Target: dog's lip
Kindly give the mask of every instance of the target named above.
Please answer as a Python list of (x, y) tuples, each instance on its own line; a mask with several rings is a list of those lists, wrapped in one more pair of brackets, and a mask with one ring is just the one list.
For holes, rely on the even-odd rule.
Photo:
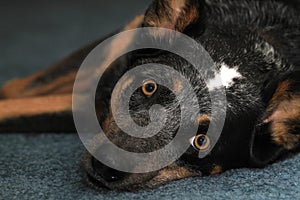
[[(129, 184), (124, 184), (124, 180), (129, 177), (130, 179), (130, 175), (127, 177), (123, 179), (117, 180), (119, 181), (109, 182), (105, 181), (96, 171), (94, 168), (92, 163), (93, 157), (90, 153), (86, 151), (83, 155), (82, 158), (82, 167), (84, 171), (86, 178), (87, 184), (94, 188), (99, 189), (97, 190), (103, 189), (107, 189), (114, 190), (112, 189), (123, 191), (121, 190), (128, 191), (131, 187), (132, 189), (136, 188), (140, 188), (144, 185), (140, 183), (142, 182), (133, 182)], [(152, 180), (155, 176), (156, 173), (151, 173), (153, 174), (142, 181), (145, 182)], [(141, 174), (131, 174), (138, 176), (143, 175)]]
[(96, 188), (97, 189), (101, 188), (102, 189), (108, 189), (106, 190), (111, 189), (104, 184), (104, 183), (93, 177), (93, 176), (86, 172), (86, 177), (89, 185), (91, 185), (91, 186)]
[(110, 183), (106, 181), (98, 174), (93, 165), (93, 160), (94, 158), (87, 152), (85, 152), (83, 156), (84, 158), (82, 162), (84, 172), (87, 184), (93, 188), (94, 188), (97, 190), (108, 189), (106, 190), (114, 189), (113, 185), (117, 183), (116, 182), (112, 182)]

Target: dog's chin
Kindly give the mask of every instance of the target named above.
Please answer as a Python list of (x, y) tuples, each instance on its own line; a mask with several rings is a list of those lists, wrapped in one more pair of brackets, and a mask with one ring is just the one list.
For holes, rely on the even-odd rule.
[(201, 173), (190, 170), (183, 166), (180, 166), (174, 163), (167, 167), (158, 171), (153, 172), (136, 174), (137, 173), (128, 173), (117, 171), (108, 167), (104, 165), (98, 161), (86, 151), (82, 157), (82, 165), (84, 172), (85, 180), (88, 185), (98, 190), (106, 190), (129, 191), (135, 191), (143, 189), (149, 189), (154, 188), (167, 183), (171, 181), (189, 177), (201, 176)]

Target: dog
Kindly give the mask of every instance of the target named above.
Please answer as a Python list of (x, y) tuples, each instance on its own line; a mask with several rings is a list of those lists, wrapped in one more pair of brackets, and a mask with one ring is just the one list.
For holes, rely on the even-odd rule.
[[(103, 164), (86, 151), (81, 159), (86, 183), (97, 189), (104, 188), (131, 191), (140, 189), (153, 188), (172, 181), (189, 177), (205, 176), (218, 174), (230, 169), (241, 168), (260, 168), (294, 155), (300, 151), (300, 25), (299, 2), (295, 1), (284, 2), (277, 0), (260, 1), (256, 0), (155, 0), (144, 13), (139, 15), (123, 28), (115, 33), (142, 27), (153, 27), (166, 28), (185, 34), (200, 43), (211, 56), (219, 72), (225, 71), (225, 89), (228, 103), (225, 124), (217, 144), (205, 158), (198, 158), (198, 150), (206, 147), (209, 143), (206, 133), (211, 122), (210, 104), (207, 87), (199, 79), (199, 75), (194, 72), (186, 60), (169, 52), (154, 50), (144, 50), (132, 52), (113, 63), (105, 73), (99, 84), (95, 100), (98, 120), (108, 138), (121, 148), (133, 152), (150, 152), (166, 145), (173, 139), (179, 124), (178, 108), (167, 108), (167, 119), (165, 128), (156, 136), (145, 139), (133, 138), (123, 132), (117, 125), (111, 113), (110, 101), (112, 92), (119, 79), (129, 70), (141, 64), (150, 63), (166, 64), (187, 76), (198, 89), (196, 90), (202, 115), (197, 119), (198, 132), (191, 146), (179, 159), (163, 169), (153, 172), (136, 174), (118, 171)], [(13, 80), (4, 85), (0, 93), (0, 131), (29, 133), (48, 132), (76, 133), (72, 112), (72, 91), (77, 72), (83, 60), (97, 45), (114, 34), (114, 32), (100, 40), (88, 45), (47, 69), (22, 79)], [(131, 119), (142, 127), (150, 122), (148, 110), (151, 105), (160, 104), (168, 107), (168, 102), (175, 101), (174, 93), (154, 82), (147, 82), (133, 94), (130, 105)], [(173, 87), (179, 90), (183, 90), (179, 82)]]

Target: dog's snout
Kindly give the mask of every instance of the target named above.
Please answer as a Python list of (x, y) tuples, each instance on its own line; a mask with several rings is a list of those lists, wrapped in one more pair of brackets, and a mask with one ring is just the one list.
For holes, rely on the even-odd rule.
[(107, 182), (114, 182), (119, 181), (125, 178), (128, 174), (129, 173), (122, 172), (111, 168), (98, 161), (97, 159), (93, 158), (93, 167), (96, 173)]

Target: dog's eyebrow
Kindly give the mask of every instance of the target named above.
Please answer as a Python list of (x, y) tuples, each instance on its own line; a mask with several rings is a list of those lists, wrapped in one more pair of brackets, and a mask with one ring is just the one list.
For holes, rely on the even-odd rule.
[(173, 89), (175, 93), (179, 93), (183, 88), (183, 84), (182, 80), (178, 80), (174, 81)]
[(198, 0), (155, 0), (146, 12), (144, 22), (144, 26), (151, 27), (157, 27), (166, 28), (174, 30), (181, 32), (189, 25), (196, 22), (199, 17), (199, 4)]
[(197, 120), (197, 124), (202, 125), (208, 126), (210, 124), (211, 118), (207, 115), (201, 115)]

